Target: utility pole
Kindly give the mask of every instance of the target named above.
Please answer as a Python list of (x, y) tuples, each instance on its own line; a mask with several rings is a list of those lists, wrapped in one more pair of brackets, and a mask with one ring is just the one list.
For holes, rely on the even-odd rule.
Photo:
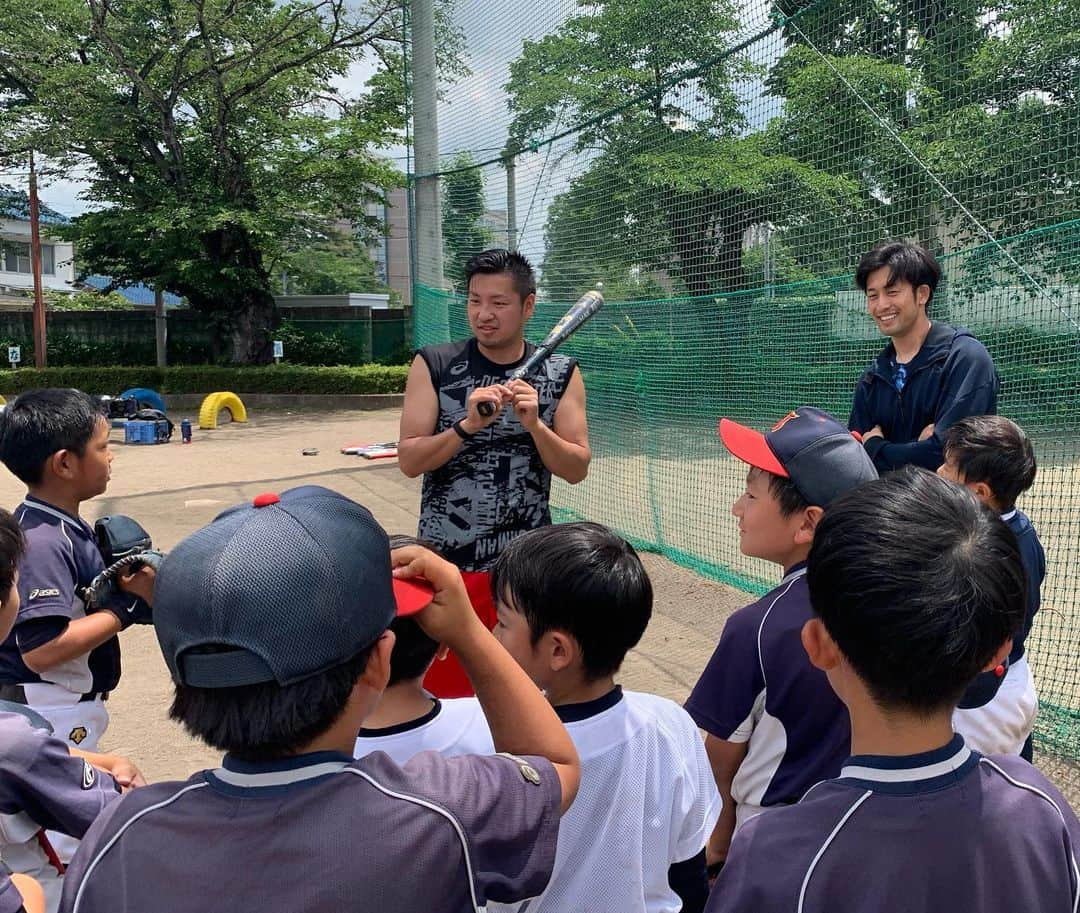
[(507, 233), (507, 248), (511, 251), (518, 251), (516, 203), (516, 166), (514, 153), (510, 153), (505, 160), (506, 178)]
[(414, 203), (416, 274), (420, 283), (439, 290), (443, 289), (443, 255), (441, 229), (441, 199), (439, 177), (439, 157), (437, 111), (437, 75), (435, 51), (433, 0), (410, 0), (410, 26), (412, 57), (413, 117), (413, 138), (415, 175), (413, 199)]
[(158, 367), (167, 367), (167, 317), (165, 308), (164, 291), (159, 280), (155, 285), (155, 329), (156, 351), (156, 363)]
[(773, 235), (774, 227), (771, 222), (764, 222), (763, 227), (763, 277), (765, 288), (765, 298), (772, 299), (775, 295), (774, 285), (776, 280), (775, 269), (775, 256), (773, 246)]
[(31, 229), (31, 261), (34, 289), (33, 320), (33, 329), (35, 356), (35, 368), (46, 368), (46, 333), (45, 310), (43, 295), (40, 235), (39, 228), (39, 210), (37, 190), (37, 181), (33, 152), (30, 156), (29, 192), (29, 202)]

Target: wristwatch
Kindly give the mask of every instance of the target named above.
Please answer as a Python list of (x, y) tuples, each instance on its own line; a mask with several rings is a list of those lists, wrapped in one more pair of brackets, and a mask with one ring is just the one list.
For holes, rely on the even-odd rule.
[(459, 419), (457, 422), (453, 423), (451, 427), (458, 436), (464, 441), (470, 440), (475, 437), (475, 433), (468, 433), (462, 426), (464, 419)]

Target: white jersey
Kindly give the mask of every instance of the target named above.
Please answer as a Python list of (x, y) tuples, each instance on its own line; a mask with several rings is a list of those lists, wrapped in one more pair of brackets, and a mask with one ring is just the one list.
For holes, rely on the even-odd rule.
[(520, 913), (673, 913), (681, 909), (681, 900), (668, 884), (669, 866), (691, 859), (702, 851), (719, 815), (721, 802), (698, 729), (688, 714), (676, 703), (656, 695), (616, 691), (590, 704), (608, 706), (584, 718), (564, 711), (591, 706), (557, 707), (580, 756), (582, 768), (580, 789), (560, 825), (555, 867), (547, 889), (538, 897), (513, 907), (489, 902), (488, 911), (516, 910)]
[(969, 709), (956, 709), (953, 714), (953, 729), (962, 735), (967, 745), (984, 755), (1019, 755), (1033, 728), (1038, 709), (1038, 699), (1031, 671), (1025, 656), (1010, 665), (1004, 680), (993, 697), (987, 704)]
[(489, 728), (479, 703), (475, 698), (466, 698), (442, 700), (433, 697), (434, 705), (430, 713), (421, 718), (395, 726), (376, 729), (361, 729), (356, 741), (354, 756), (359, 758), (376, 751), (386, 752), (396, 764), (402, 765), (422, 751), (434, 751), (448, 757), (470, 754), (489, 755), (496, 753)]

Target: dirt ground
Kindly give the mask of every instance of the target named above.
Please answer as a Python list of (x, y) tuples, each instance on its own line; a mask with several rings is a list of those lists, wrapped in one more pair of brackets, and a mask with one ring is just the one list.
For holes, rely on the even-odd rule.
[[(109, 492), (86, 505), (84, 515), (89, 519), (112, 513), (130, 514), (150, 531), (157, 546), (166, 550), (226, 507), (262, 493), (304, 484), (325, 484), (368, 506), (389, 532), (415, 532), (420, 482), (403, 477), (394, 460), (369, 461), (339, 453), (343, 445), (395, 440), (399, 413), (388, 410), (376, 412), (251, 413), (248, 424), (226, 424), (214, 431), (195, 430), (193, 443), (152, 446), (124, 445), (121, 431), (113, 431), (115, 457)], [(628, 658), (620, 678), (627, 687), (654, 692), (680, 701), (685, 698), (713, 649), (728, 614), (749, 600), (745, 593), (701, 577), (661, 557), (647, 554), (644, 559), (653, 581), (656, 601), (653, 619), (641, 644)], [(191, 739), (166, 717), (171, 685), (151, 628), (134, 626), (122, 635), (125, 674), (108, 704), (112, 720), (103, 747), (131, 757), (151, 780), (184, 778), (200, 767), (217, 765), (219, 755)], [(1046, 769), (1075, 797), (1080, 796), (1080, 776), (1074, 766), (1055, 762)], [(0, 504), (15, 505), (25, 492), (7, 472), (0, 474)], [(317, 456), (303, 456), (305, 448), (318, 448)]]

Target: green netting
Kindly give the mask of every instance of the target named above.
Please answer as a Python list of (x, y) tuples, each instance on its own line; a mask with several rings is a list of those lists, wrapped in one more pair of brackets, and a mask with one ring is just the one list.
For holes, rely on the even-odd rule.
[[(415, 333), (417, 345), (469, 335), (459, 290), (461, 258), (486, 246), (516, 242), (540, 270), (542, 302), (531, 328), (540, 337), (573, 299), (602, 280), (609, 306), (567, 346), (584, 366), (594, 458), (587, 483), (553, 489), (559, 510), (609, 523), (637, 541), (709, 576), (752, 590), (775, 578), (773, 569), (740, 555), (728, 512), (743, 483), (743, 469), (725, 453), (714, 432), (721, 414), (762, 426), (803, 402), (846, 416), (858, 374), (883, 344), (850, 280), (857, 256), (885, 237), (904, 236), (925, 243), (942, 258), (946, 279), (935, 297), (932, 316), (969, 326), (991, 350), (1004, 383), (998, 407), (1032, 433), (1040, 465), (1038, 483), (1022, 500), (1047, 549), (1048, 573), (1030, 652), (1043, 704), (1037, 732), (1040, 747), (1080, 758), (1080, 613), (1076, 575), (1080, 550), (1080, 9), (1075, 0), (1013, 0), (1003, 3), (833, 0), (805, 6), (654, 0), (498, 4), (458, 0), (453, 15), (465, 38), (471, 75), (440, 90), (445, 276), (417, 275)], [(513, 161), (513, 192), (508, 200), (507, 161)]]

